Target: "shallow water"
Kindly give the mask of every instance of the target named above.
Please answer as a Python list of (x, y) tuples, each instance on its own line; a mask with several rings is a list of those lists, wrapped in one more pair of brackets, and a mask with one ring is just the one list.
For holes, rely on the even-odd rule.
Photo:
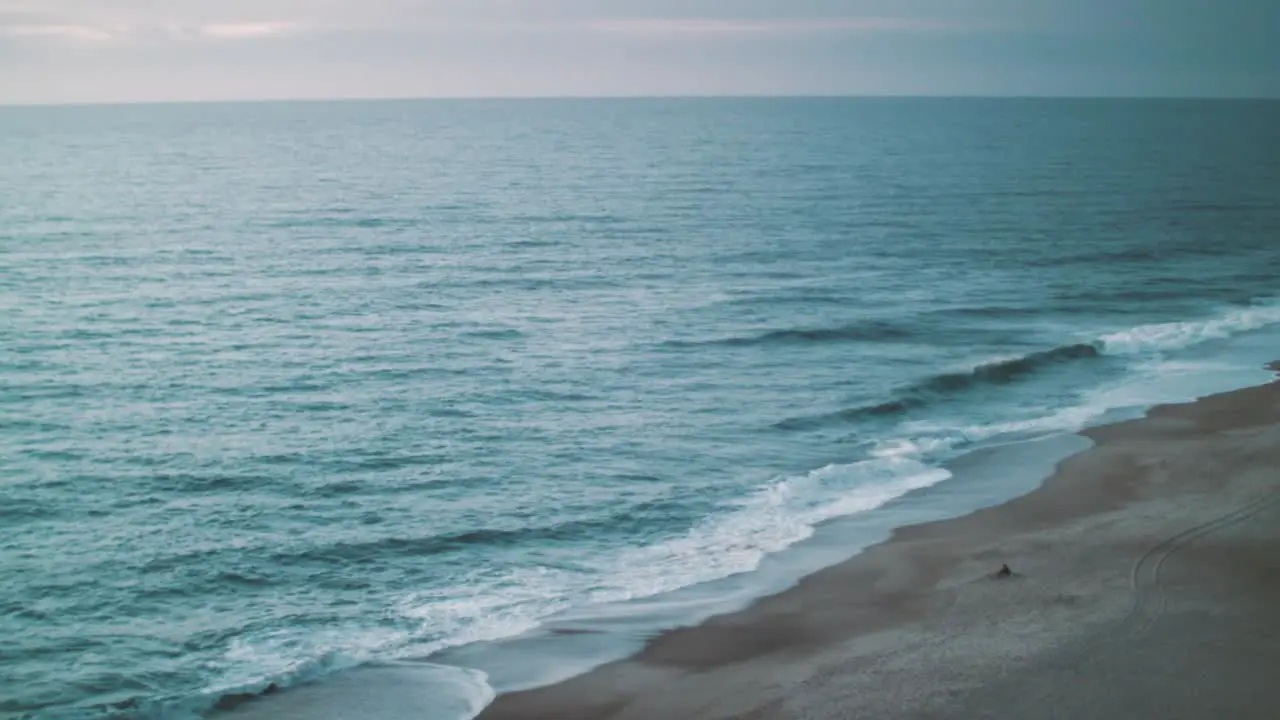
[[(896, 523), (904, 494), (942, 513), (975, 501), (944, 463), (973, 448), (1054, 435), (1124, 409), (1255, 380), (1280, 320), (1274, 269), (1280, 259), (1280, 104), (1237, 102), (890, 100), (336, 102), (330, 103), (0, 109), (0, 569), (7, 578), (0, 619), (0, 715), (177, 717), (205, 711), (225, 695), (296, 683), (369, 662), (416, 657), (526, 632), (548, 617), (591, 616), (648, 598), (647, 612), (701, 586), (747, 596), (768, 586), (740, 576), (837, 517), (864, 524), (868, 539)], [(1020, 491), (1013, 481), (982, 491), (987, 500)], [(526, 683), (537, 667), (507, 669)]]

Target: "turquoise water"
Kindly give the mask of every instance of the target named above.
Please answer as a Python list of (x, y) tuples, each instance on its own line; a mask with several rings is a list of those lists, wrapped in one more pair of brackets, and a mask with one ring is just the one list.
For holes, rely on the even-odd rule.
[(740, 577), (838, 517), (889, 527), (891, 501), (949, 502), (961, 482), (944, 464), (975, 447), (1046, 438), (1121, 410), (1251, 379), (1280, 327), (1280, 103), (1134, 101), (829, 100), (641, 100), (325, 103), (0, 109), (0, 626), (0, 717), (191, 717), (225, 698), (311, 681), (340, 683), (343, 669), (404, 658), (465, 658), (549, 620)]

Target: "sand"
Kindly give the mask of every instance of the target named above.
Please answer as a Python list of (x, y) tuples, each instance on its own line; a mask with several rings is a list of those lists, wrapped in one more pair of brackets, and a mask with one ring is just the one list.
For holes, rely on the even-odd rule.
[[(955, 519), (898, 529), (890, 540), (742, 611), (658, 636), (638, 655), (553, 686), (500, 696), (480, 717), (485, 720), (794, 718), (820, 720), (840, 718), (1280, 718), (1280, 384), (1272, 384), (1155, 409), (1146, 418), (1089, 430), (1096, 446), (1063, 462), (1039, 490), (1001, 505)], [(993, 576), (1003, 562), (1013, 567), (1013, 577)]]

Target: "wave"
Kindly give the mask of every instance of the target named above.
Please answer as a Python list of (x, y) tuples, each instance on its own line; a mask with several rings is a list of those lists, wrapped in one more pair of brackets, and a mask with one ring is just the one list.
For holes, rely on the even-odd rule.
[(1098, 346), (1089, 342), (1061, 346), (1012, 358), (984, 363), (965, 371), (937, 374), (903, 388), (896, 392), (892, 398), (883, 402), (846, 409), (827, 414), (790, 418), (776, 423), (774, 427), (783, 430), (799, 430), (812, 429), (836, 422), (855, 422), (860, 420), (897, 415), (985, 386), (997, 386), (1010, 384), (1054, 366), (1080, 361), (1098, 360), (1103, 354)]
[(937, 374), (899, 389), (888, 400), (825, 414), (790, 418), (778, 422), (773, 427), (783, 430), (808, 430), (839, 422), (852, 422), (898, 415), (980, 388), (1011, 384), (1058, 366), (1175, 351), (1280, 323), (1280, 302), (1266, 301), (1228, 308), (1215, 317), (1192, 321), (1146, 324), (1106, 334), (1086, 342), (1074, 343), (981, 364), (964, 371)]
[(766, 555), (778, 552), (812, 536), (819, 524), (834, 518), (875, 510), (910, 492), (938, 484), (951, 476), (949, 471), (926, 464), (908, 452), (886, 449), (865, 460), (844, 464), (833, 464), (799, 475), (787, 477), (769, 483), (725, 513), (715, 515), (680, 537), (625, 552), (615, 565), (626, 569), (625, 580), (591, 593), (591, 602), (619, 602), (650, 596), (755, 570)]
[(566, 542), (626, 531), (636, 524), (676, 509), (678, 505), (664, 500), (629, 508), (625, 513), (610, 513), (599, 516), (514, 528), (483, 528), (462, 532), (414, 537), (386, 537), (368, 541), (339, 543), (274, 554), (269, 558), (271, 565), (295, 566), (300, 563), (311, 563), (344, 567), (353, 562), (378, 562), (397, 557), (416, 557), (454, 553), (482, 546), (487, 548), (524, 547), (532, 544)]
[(512, 328), (490, 328), (488, 329), (480, 329), (469, 331), (462, 333), (462, 336), (480, 339), (505, 340), (520, 339), (526, 336), (519, 330)]
[(350, 217), (327, 215), (304, 215), (296, 217), (276, 219), (266, 222), (264, 226), (276, 229), (333, 228), (377, 229), (382, 228), (411, 228), (419, 226), (425, 221), (421, 218), (406, 217), (354, 216)]
[[(465, 720), (476, 717), (497, 696), (487, 674), (479, 670), (420, 661), (377, 660), (358, 652), (329, 651), (317, 660), (300, 664), (290, 660), (288, 653), (278, 654), (284, 648), (268, 645), (252, 648), (242, 647), (234, 654), (237, 660), (251, 667), (279, 666), (276, 671), (213, 686), (184, 701), (153, 704), (134, 715), (161, 718), (216, 716), (235, 711), (244, 705), (268, 698), (288, 689), (303, 694), (311, 693), (312, 704), (317, 698), (343, 704), (345, 695), (365, 693), (369, 681), (403, 688), (408, 681), (416, 700), (430, 703), (417, 714), (426, 720)], [(276, 708), (268, 705), (247, 712), (247, 717), (270, 717)], [(329, 680), (332, 685), (322, 688), (314, 682), (343, 671), (350, 674)], [(368, 696), (354, 701), (362, 705), (368, 702)]]
[(19, 497), (15, 497), (7, 501), (4, 505), (0, 505), (0, 528), (7, 525), (59, 516), (62, 513), (45, 502)]
[(1035, 372), (1051, 366), (1079, 360), (1089, 360), (1097, 358), (1102, 354), (1096, 345), (1083, 343), (1056, 347), (1049, 350), (1030, 353), (1019, 357), (982, 364), (966, 372), (939, 374), (916, 386), (916, 391), (922, 393), (941, 394), (958, 392), (980, 385), (1001, 385), (1014, 382)]
[(628, 218), (606, 213), (557, 213), (553, 214), (537, 214), (517, 215), (510, 218), (510, 222), (535, 225), (540, 224), (580, 223), (585, 222), (604, 224), (620, 224), (628, 222)]
[(580, 567), (568, 568), (547, 565), (513, 568), (496, 576), (476, 576), (458, 588), (429, 591), (405, 598), (396, 613), (409, 620), (428, 621), (433, 634), (412, 646), (415, 656), (427, 656), (447, 648), (515, 636), (539, 627), (546, 618), (574, 607), (628, 602), (756, 570), (766, 555), (776, 553), (812, 536), (818, 524), (834, 518), (874, 510), (912, 491), (930, 487), (951, 477), (949, 472), (914, 457), (916, 448), (902, 450), (886, 447), (864, 460), (846, 464), (834, 464), (802, 474), (778, 478), (761, 486), (752, 494), (722, 507), (687, 530), (654, 543), (624, 548), (602, 557), (583, 558)]
[(1280, 302), (1266, 301), (1231, 307), (1216, 317), (1198, 321), (1146, 324), (1104, 335), (1094, 342), (1101, 351), (1110, 355), (1129, 355), (1178, 350), (1213, 340), (1224, 339), (1240, 333), (1261, 329), (1280, 322)]
[(730, 347), (742, 347), (834, 342), (869, 341), (882, 341), (911, 338), (916, 334), (913, 330), (889, 322), (874, 321), (851, 325), (827, 328), (798, 328), (774, 330), (753, 335), (702, 340), (673, 340), (662, 344), (666, 347), (677, 348), (687, 348), (713, 346)]

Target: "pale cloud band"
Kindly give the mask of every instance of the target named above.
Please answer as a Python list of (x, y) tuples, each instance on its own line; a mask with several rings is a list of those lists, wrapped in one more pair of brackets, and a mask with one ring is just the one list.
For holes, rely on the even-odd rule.
[(262, 22), (216, 23), (198, 27), (197, 32), (206, 37), (225, 39), (247, 39), (289, 35), (301, 30), (301, 24), (295, 22), (279, 21)]
[(744, 19), (720, 18), (649, 18), (601, 20), (587, 23), (586, 27), (597, 31), (630, 34), (651, 35), (756, 35), (846, 32), (919, 32), (956, 31), (974, 29), (973, 25), (926, 18), (872, 17), (816, 17), (812, 18)]
[(76, 41), (99, 42), (113, 40), (113, 34), (101, 28), (84, 25), (52, 24), (30, 24), (28, 25), (18, 25), (0, 26), (0, 37), (21, 38), (43, 38)]
[(423, 15), (386, 27), (352, 23), (282, 20), (240, 19), (201, 23), (158, 21), (130, 21), (98, 22), (88, 19), (41, 18), (30, 14), (6, 16), (0, 11), (0, 36), (94, 43), (166, 40), (244, 40), (282, 38), (308, 32), (329, 34), (360, 33), (413, 29), (438, 33), (476, 34), (493, 33), (534, 33), (605, 34), (656, 37), (775, 36), (826, 33), (939, 32), (973, 30), (975, 25), (939, 19), (899, 17), (807, 17), (803, 18), (665, 17), (563, 18), (555, 19), (521, 16), (482, 19)]
[(289, 22), (244, 22), (240, 23), (220, 23), (197, 26), (163, 25), (122, 25), (99, 27), (84, 25), (31, 25), (0, 27), (0, 37), (29, 38), (39, 38), (75, 42), (100, 43), (157, 40), (187, 40), (192, 39), (241, 40), (286, 36), (298, 30), (300, 25)]
[(67, 18), (43, 15), (32, 12), (4, 11), (0, 8), (0, 37), (97, 44), (165, 40), (245, 40), (287, 36), (301, 30), (302, 24), (293, 21), (267, 20), (195, 23), (160, 20), (122, 20), (106, 21), (95, 18)]

